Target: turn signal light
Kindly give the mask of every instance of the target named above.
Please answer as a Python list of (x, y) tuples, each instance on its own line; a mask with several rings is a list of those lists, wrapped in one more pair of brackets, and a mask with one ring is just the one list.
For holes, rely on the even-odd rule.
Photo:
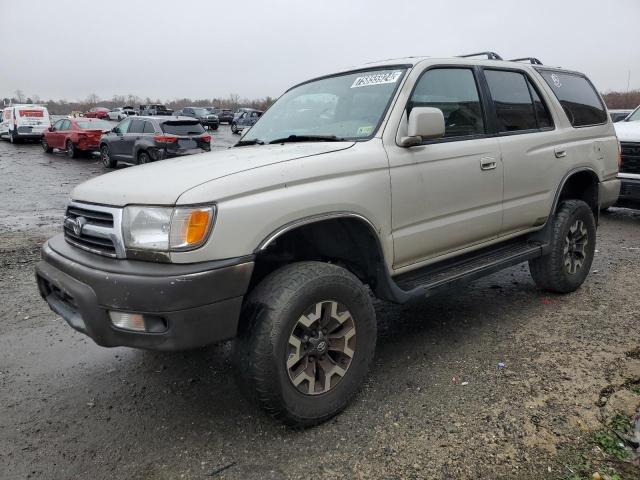
[(618, 167), (619, 169), (622, 165), (622, 153), (621, 144), (618, 140)]
[(186, 207), (176, 208), (173, 214), (171, 225), (170, 240), (170, 245), (172, 249), (177, 250), (194, 248), (204, 243), (209, 235), (213, 221), (215, 208), (207, 206), (208, 207)]

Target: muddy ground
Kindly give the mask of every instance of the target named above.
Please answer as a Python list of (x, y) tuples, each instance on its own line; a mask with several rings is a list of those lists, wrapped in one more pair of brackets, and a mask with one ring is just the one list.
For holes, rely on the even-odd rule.
[[(305, 431), (292, 431), (271, 420), (242, 397), (232, 379), (229, 362), (229, 343), (189, 353), (157, 353), (118, 348), (105, 350), (72, 329), (48, 309), (37, 293), (33, 272), (40, 244), (60, 229), (64, 207), (72, 187), (83, 180), (106, 172), (96, 158), (70, 160), (60, 154), (45, 155), (38, 145), (0, 145), (0, 479), (193, 479), (216, 478), (234, 479), (335, 478), (376, 479), (459, 479), (463, 478), (568, 479), (588, 478), (596, 471), (626, 479), (640, 478), (640, 472), (628, 462), (620, 461), (595, 439), (618, 410), (629, 416), (640, 404), (640, 212), (616, 208), (601, 219), (596, 258), (589, 279), (578, 292), (562, 297), (537, 291), (524, 264), (439, 296), (401, 306), (377, 302), (380, 335), (375, 363), (365, 387), (346, 411), (324, 425)], [(226, 125), (213, 136), (219, 148), (234, 143)]]

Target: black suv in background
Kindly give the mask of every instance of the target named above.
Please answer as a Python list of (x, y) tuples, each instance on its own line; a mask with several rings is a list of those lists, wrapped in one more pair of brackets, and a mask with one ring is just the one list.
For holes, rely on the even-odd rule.
[(197, 119), (203, 127), (207, 127), (217, 131), (219, 124), (219, 119), (217, 115), (210, 112), (209, 109), (202, 107), (185, 107), (175, 112), (174, 115), (179, 116), (185, 116)]
[(234, 118), (234, 113), (229, 109), (222, 109), (218, 114), (220, 124), (221, 123), (225, 122), (226, 123), (231, 124)]
[(210, 151), (211, 135), (205, 133), (204, 129), (197, 120), (186, 117), (128, 117), (111, 130), (102, 136), (100, 142), (100, 151), (102, 162), (106, 168), (115, 168), (118, 163), (142, 164), (173, 157), (199, 153)]
[(147, 105), (140, 105), (140, 110), (139, 108), (140, 115), (145, 116), (170, 116), (173, 114), (173, 110), (169, 109), (165, 106), (161, 104), (151, 104)]

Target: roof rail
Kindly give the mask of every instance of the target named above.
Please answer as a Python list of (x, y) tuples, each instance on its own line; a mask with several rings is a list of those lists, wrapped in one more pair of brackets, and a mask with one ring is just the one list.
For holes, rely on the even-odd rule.
[(516, 62), (527, 61), (535, 65), (543, 65), (543, 63), (538, 59), (534, 57), (521, 57), (523, 58), (519, 58), (508, 60), (511, 61)]
[(484, 51), (486, 52), (481, 52), (470, 54), (463, 55), (459, 55), (460, 58), (464, 58), (480, 56), (487, 56), (488, 59), (493, 60), (503, 60), (501, 56), (494, 52), (488, 51)]

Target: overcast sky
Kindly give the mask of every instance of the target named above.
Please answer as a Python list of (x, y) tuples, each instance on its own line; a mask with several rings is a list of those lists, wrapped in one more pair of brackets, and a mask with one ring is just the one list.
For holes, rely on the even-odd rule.
[(232, 93), (251, 98), (280, 95), (288, 86), (308, 78), (374, 60), (413, 55), (448, 56), (490, 49), (505, 57), (536, 56), (548, 65), (558, 65), (587, 73), (601, 91), (626, 90), (628, 74), (631, 70), (631, 89), (640, 88), (640, 0), (537, 0), (531, 3), (513, 0), (480, 1), (476, 0), (423, 1), (415, 0), (249, 0), (235, 1), (158, 0), (152, 1), (120, 0), (87, 1), (79, 0), (0, 0), (0, 97), (11, 96), (16, 89), (45, 98), (85, 99), (92, 92), (107, 100), (116, 94), (166, 99), (225, 97)]

